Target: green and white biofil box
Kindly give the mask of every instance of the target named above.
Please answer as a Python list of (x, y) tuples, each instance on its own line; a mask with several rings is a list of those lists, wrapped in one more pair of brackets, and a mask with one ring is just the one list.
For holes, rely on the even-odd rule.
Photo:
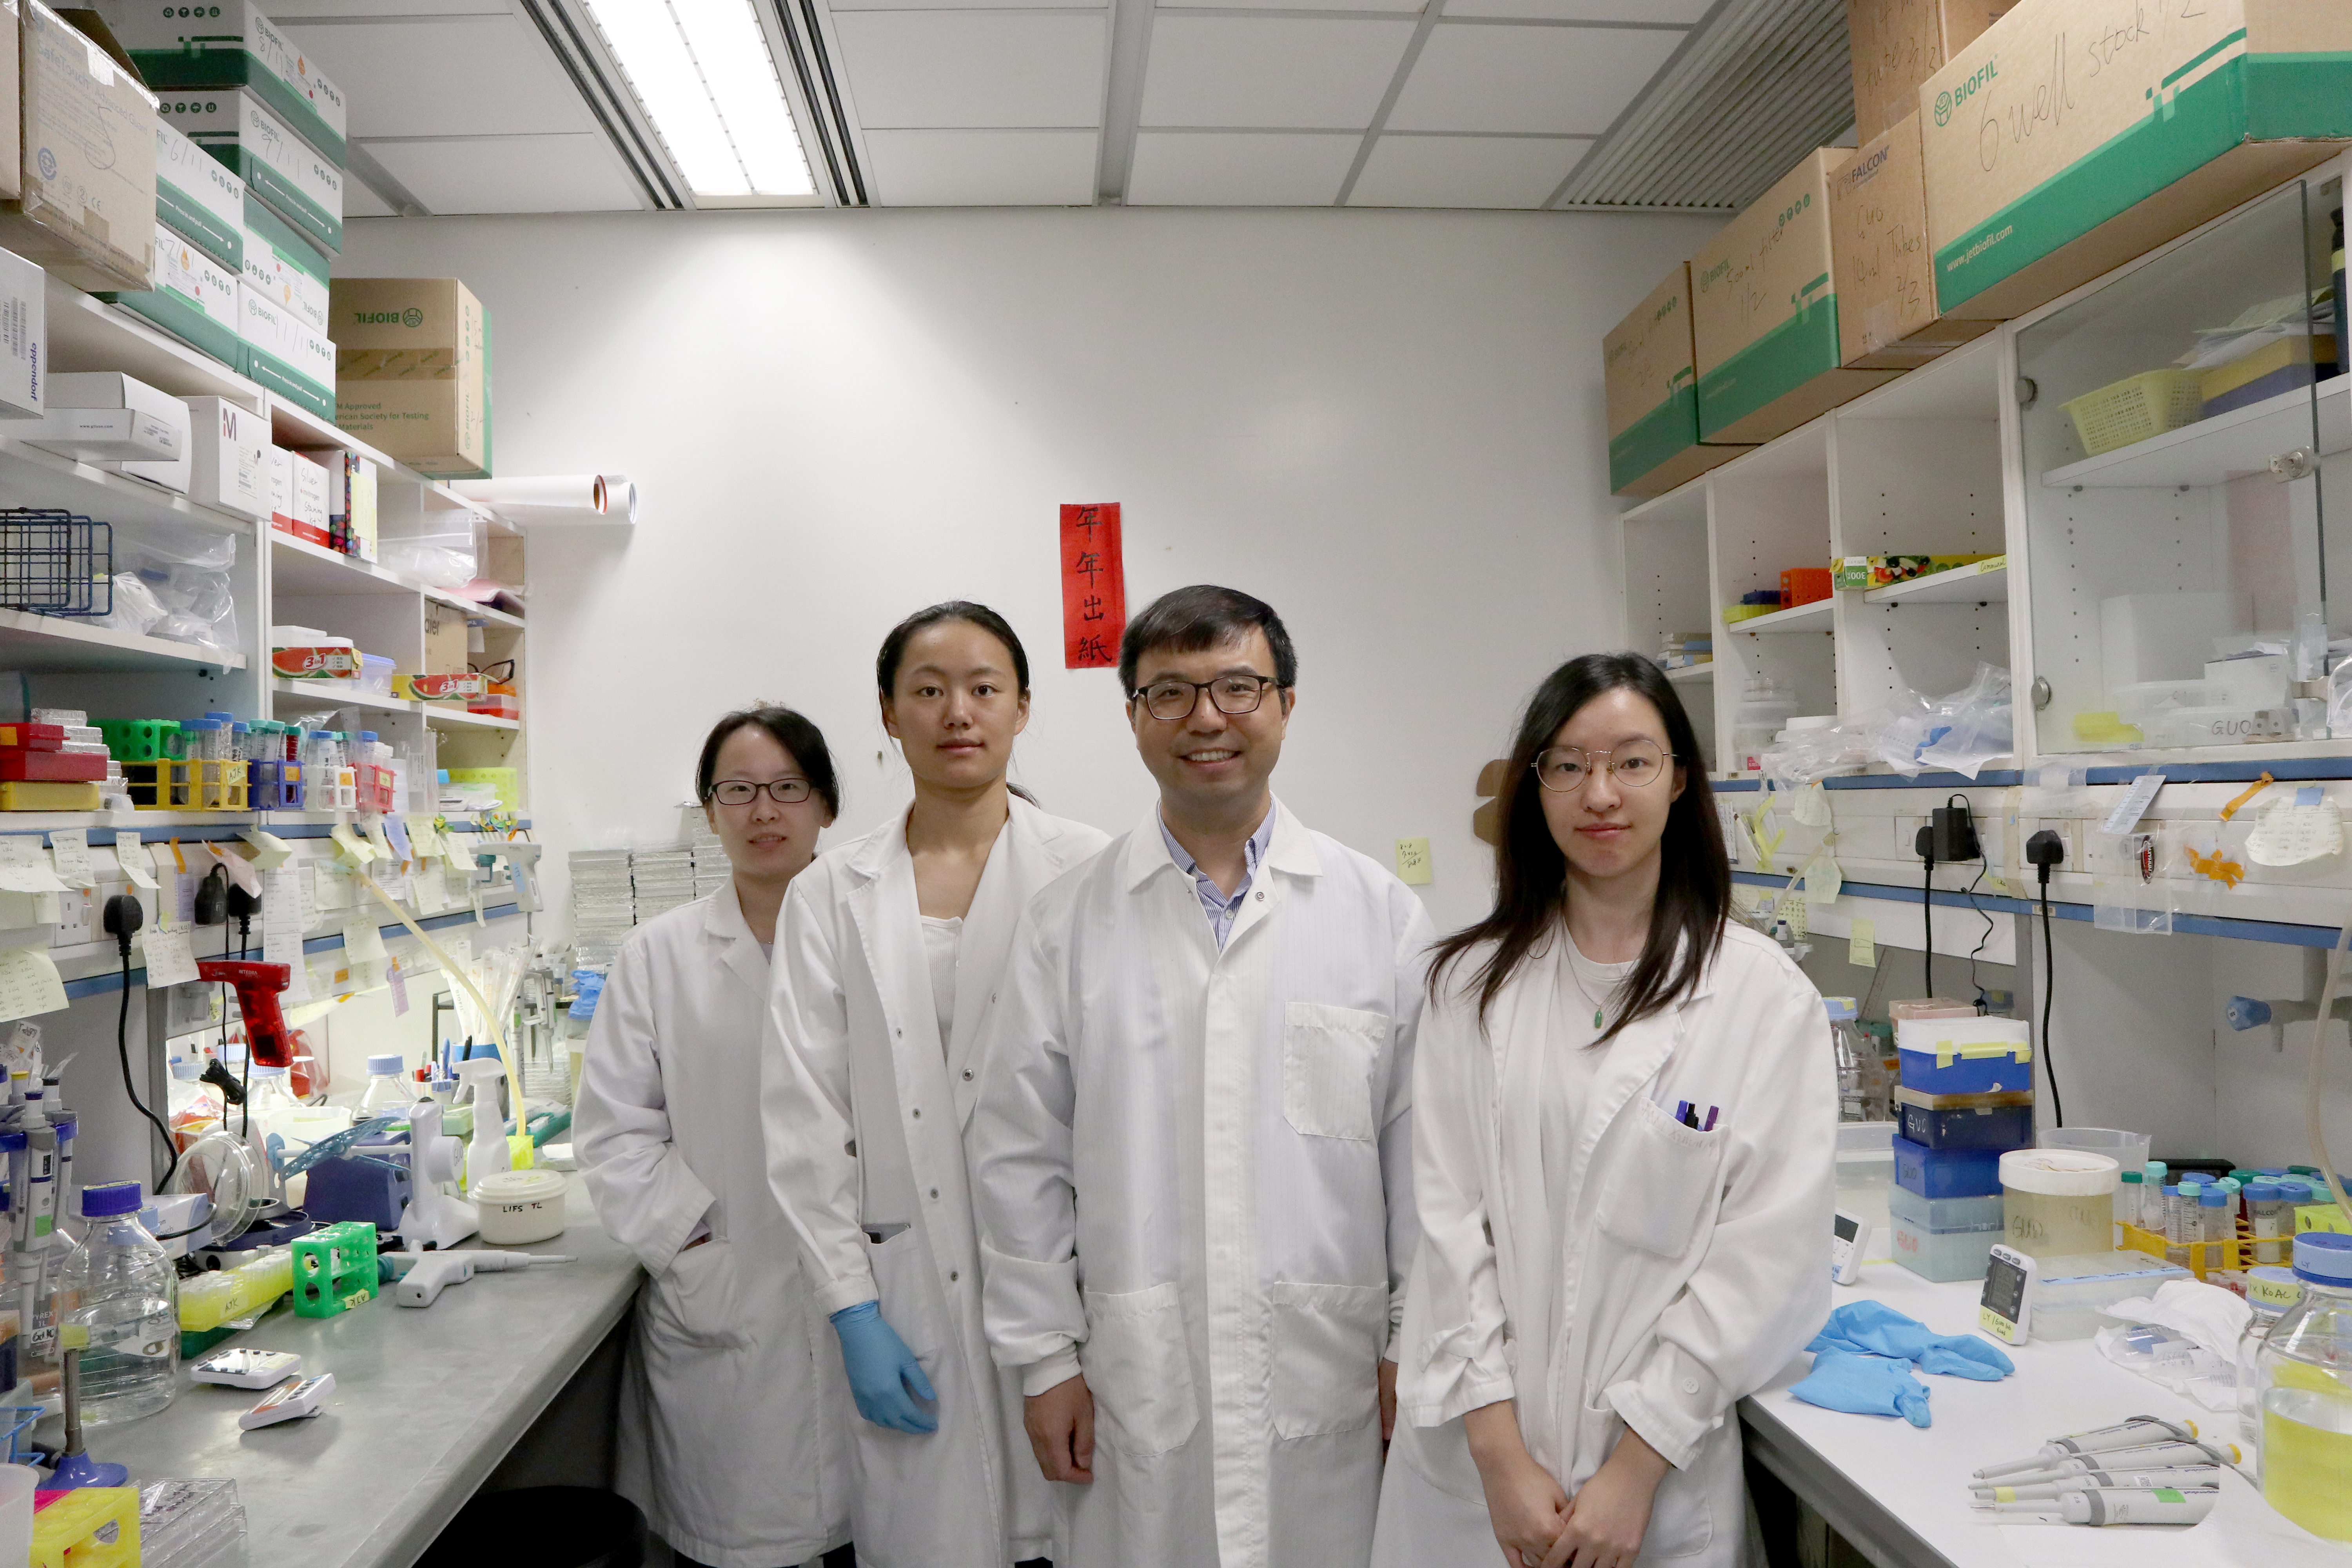
[(1899, 372), (1843, 368), (1828, 190), (1828, 176), (1851, 156), (1851, 149), (1823, 148), (1810, 155), (1709, 240), (1691, 260), (1699, 438), (1706, 442), (1760, 444), (1879, 385)]
[(2025, 0), (1950, 58), (1919, 90), (1929, 231), (1936, 264), (1937, 306), (1947, 317), (2011, 320), (2174, 238), (2324, 161), (2352, 138), (2352, 5), (2343, 0)]
[(1618, 495), (1658, 496), (1748, 449), (1743, 446), (1705, 445), (1699, 440), (1688, 265), (1678, 262), (1656, 289), (1602, 340), (1611, 489)]
[(245, 260), (241, 270), (246, 282), (285, 308), (323, 339), (329, 331), (329, 288), (326, 258), (290, 227), (257, 203), (251, 204), (243, 228)]
[(335, 418), (335, 353), (333, 344), (299, 320), (293, 311), (249, 283), (239, 282), (240, 329), (247, 354), (245, 374), (255, 382), (328, 421)]
[(156, 126), (157, 150), (156, 202), (158, 221), (179, 237), (194, 245), (214, 261), (236, 272), (244, 263), (244, 216), (247, 196), (244, 180), (178, 131), (159, 120)]
[(101, 14), (152, 90), (170, 99), (188, 89), (248, 89), (259, 96), (278, 117), (340, 168), (347, 161), (346, 114), (342, 95), (304, 52), (248, 0), (216, 0), (205, 5), (165, 5), (157, 0), (101, 0)]
[(244, 179), (249, 192), (288, 224), (328, 251), (340, 253), (342, 232), (343, 174), (338, 166), (295, 134), (248, 89), (179, 92), (161, 100), (162, 116)]
[(242, 374), (247, 366), (238, 313), (238, 275), (161, 222), (156, 226), (154, 289), (135, 292), (104, 291), (94, 296), (138, 316)]

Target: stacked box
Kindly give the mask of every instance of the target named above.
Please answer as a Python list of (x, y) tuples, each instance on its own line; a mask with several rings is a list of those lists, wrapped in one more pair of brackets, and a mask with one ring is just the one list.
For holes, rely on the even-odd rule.
[(247, 365), (240, 329), (237, 273), (173, 228), (159, 222), (156, 226), (154, 287), (141, 291), (100, 290), (95, 297), (121, 307), (242, 374)]
[(1992, 330), (1993, 321), (1947, 319), (1937, 309), (1933, 257), (1929, 245), (1924, 154), (1917, 115), (1908, 113), (1885, 133), (1865, 141), (1829, 181), (1832, 268), (1839, 282), (1837, 300), (1839, 346), (1843, 364), (1850, 368), (1902, 370), (1917, 366)]
[(2004, 1223), (1999, 1165), (2002, 1153), (2033, 1144), (2033, 1088), (2030, 1026), (2020, 1020), (1979, 1015), (1963, 1004), (1932, 1001), (1895, 1005), (1899, 1083), (1893, 1095), (1899, 1131), (1894, 1142), (1899, 1196), (1890, 1195), (1896, 1260), (1930, 1280), (1979, 1279)]
[(152, 288), (156, 223), (155, 100), (96, 44), (37, 0), (22, 0), (20, 29), (15, 5), (0, 5), (0, 56), (21, 52), (21, 73), (0, 60), (0, 167), (10, 172), (0, 192), (14, 198), (0, 203), (0, 243), (80, 289), (142, 291)]
[(1745, 446), (1702, 444), (1699, 434), (1688, 263), (1678, 263), (1664, 281), (1602, 341), (1612, 492), (1654, 497), (1748, 450)]
[(245, 346), (247, 376), (278, 395), (327, 420), (334, 418), (335, 346), (303, 321), (292, 308), (245, 280), (239, 286), (240, 334)]
[(244, 266), (244, 216), (248, 195), (243, 179), (159, 117), (156, 123), (157, 151), (156, 200), (158, 223), (205, 253), (217, 264), (234, 272)]
[(1916, 111), (1919, 87), (1957, 51), (1970, 43), (2010, 9), (2016, 0), (1848, 0), (1847, 10), (1857, 142), (1865, 145), (1898, 121)]
[(296, 136), (257, 94), (242, 89), (179, 91), (163, 100), (159, 109), (166, 120), (245, 180), (247, 195), (320, 247), (340, 253), (342, 236), (343, 173), (335, 161)]
[(335, 423), (389, 455), (437, 479), (488, 477), (492, 463), (489, 316), (457, 279), (332, 279), (331, 329), (337, 370)]
[(201, 8), (141, 4), (136, 0), (113, 0), (103, 8), (110, 26), (150, 86), (163, 92), (201, 88), (248, 89), (261, 99), (282, 121), (340, 167), (347, 162), (347, 120), (342, 94), (317, 66), (249, 0), (222, 0)]

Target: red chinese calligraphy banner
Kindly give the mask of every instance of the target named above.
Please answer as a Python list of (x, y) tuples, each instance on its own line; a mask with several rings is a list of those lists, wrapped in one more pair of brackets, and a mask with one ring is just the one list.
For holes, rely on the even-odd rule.
[(1119, 502), (1094, 504), (1065, 504), (1060, 507), (1059, 552), (1065, 624), (1066, 668), (1116, 668), (1126, 619)]

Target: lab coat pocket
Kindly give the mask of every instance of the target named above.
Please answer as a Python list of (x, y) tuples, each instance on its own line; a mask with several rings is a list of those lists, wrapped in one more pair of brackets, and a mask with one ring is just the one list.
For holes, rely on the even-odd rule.
[(1615, 1240), (1661, 1257), (1678, 1258), (1685, 1253), (1717, 1185), (1727, 1130), (1720, 1124), (1711, 1132), (1682, 1126), (1666, 1110), (1646, 1099), (1636, 1099), (1626, 1112), (1632, 1124), (1611, 1131), (1609, 1172), (1596, 1211), (1601, 1229)]
[(700, 1350), (730, 1350), (747, 1348), (750, 1339), (740, 1325), (734, 1260), (728, 1242), (715, 1237), (706, 1243), (681, 1250), (653, 1286), (648, 1305), (652, 1329), (677, 1348)]
[(937, 1367), (940, 1342), (933, 1303), (935, 1295), (930, 1258), (916, 1227), (909, 1226), (878, 1243), (869, 1241), (866, 1253), (883, 1317), (929, 1373)]
[(1388, 1336), (1389, 1298), (1386, 1287), (1275, 1281), (1269, 1289), (1272, 1312), (1272, 1416), (1278, 1437), (1288, 1439), (1358, 1430), (1371, 1419), (1378, 1408), (1378, 1364)]
[(1089, 1336), (1080, 1349), (1081, 1368), (1097, 1404), (1102, 1437), (1115, 1449), (1132, 1458), (1146, 1458), (1179, 1448), (1191, 1437), (1199, 1417), (1179, 1284), (1169, 1282), (1129, 1293), (1083, 1292)]
[(1385, 1014), (1312, 1003), (1286, 1003), (1284, 1039), (1284, 1112), (1292, 1128), (1302, 1134), (1370, 1142), (1376, 1134), (1375, 1082), (1386, 1054), (1392, 1024)]

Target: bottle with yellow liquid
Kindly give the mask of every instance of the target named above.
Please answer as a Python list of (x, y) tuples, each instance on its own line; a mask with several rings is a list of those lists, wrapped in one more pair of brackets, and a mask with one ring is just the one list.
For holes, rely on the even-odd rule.
[(2263, 1426), (2263, 1488), (2265, 1500), (2284, 1516), (2315, 1535), (2352, 1548), (2352, 1235), (2310, 1231), (2295, 1237), (2293, 1269), (2304, 1287), (2300, 1300), (2273, 1324), (2263, 1340), (2257, 1364)]

